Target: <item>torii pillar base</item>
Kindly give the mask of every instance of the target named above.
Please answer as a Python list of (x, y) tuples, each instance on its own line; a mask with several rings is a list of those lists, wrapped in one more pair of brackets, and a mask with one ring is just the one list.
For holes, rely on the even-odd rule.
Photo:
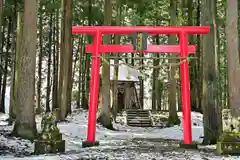
[(198, 149), (198, 145), (195, 143), (187, 144), (181, 143), (179, 144), (180, 148), (187, 149)]
[(87, 141), (83, 141), (82, 143), (82, 147), (85, 148), (97, 146), (101, 145), (100, 144), (98, 141), (92, 142)]

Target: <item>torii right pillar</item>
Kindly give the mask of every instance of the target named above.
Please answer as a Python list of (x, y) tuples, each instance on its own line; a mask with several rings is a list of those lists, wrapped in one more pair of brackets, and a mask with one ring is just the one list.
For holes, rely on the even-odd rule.
[(180, 54), (180, 66), (181, 80), (182, 104), (183, 121), (184, 135), (184, 142), (180, 144), (180, 147), (188, 149), (197, 149), (197, 144), (193, 143), (192, 140), (191, 113), (190, 97), (190, 93), (189, 66), (188, 61), (186, 61), (186, 59), (188, 56), (188, 39), (187, 34), (183, 31), (179, 34)]

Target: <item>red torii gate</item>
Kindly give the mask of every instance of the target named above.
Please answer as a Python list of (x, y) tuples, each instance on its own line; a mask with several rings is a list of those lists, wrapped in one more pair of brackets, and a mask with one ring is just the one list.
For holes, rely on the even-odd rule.
[(147, 50), (144, 51), (144, 53), (152, 52), (159, 53), (180, 53), (180, 65), (181, 79), (182, 101), (182, 107), (184, 126), (183, 124), (184, 134), (184, 145), (191, 145), (192, 143), (191, 113), (190, 102), (190, 94), (189, 73), (189, 69), (188, 62), (184, 61), (188, 56), (188, 54), (196, 51), (195, 45), (188, 45), (188, 34), (207, 34), (210, 30), (210, 26), (158, 26), (154, 27), (148, 26), (72, 26), (72, 34), (93, 34), (94, 36), (93, 45), (86, 44), (86, 52), (92, 52), (92, 60), (91, 81), (89, 110), (88, 121), (88, 131), (87, 140), (83, 142), (82, 147), (88, 147), (100, 144), (95, 140), (96, 130), (96, 116), (98, 105), (98, 93), (100, 70), (100, 59), (101, 53), (106, 52), (136, 52), (131, 44), (125, 45), (102, 45), (102, 34), (130, 34), (138, 32), (144, 32), (150, 34), (177, 34), (179, 38), (179, 45), (148, 45)]

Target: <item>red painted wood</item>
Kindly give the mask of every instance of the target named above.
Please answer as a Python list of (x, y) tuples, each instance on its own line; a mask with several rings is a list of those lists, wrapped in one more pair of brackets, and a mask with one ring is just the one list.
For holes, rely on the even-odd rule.
[[(179, 53), (180, 57), (186, 57), (189, 53), (197, 51), (195, 45), (188, 45), (188, 34), (208, 34), (210, 30), (209, 26), (151, 26), (72, 26), (72, 34), (94, 34), (94, 40), (93, 45), (87, 45), (86, 48), (87, 52), (91, 52), (93, 56), (100, 56), (102, 52), (134, 52), (131, 45), (101, 45), (102, 41), (102, 34), (129, 34), (137, 32), (145, 32), (149, 34), (177, 34), (180, 40), (179, 45), (149, 45), (148, 50), (144, 52), (160, 53), (162, 52)], [(190, 99), (189, 73), (189, 67), (187, 61), (183, 61), (180, 65), (181, 79), (182, 101), (183, 119), (184, 144), (191, 144), (192, 142), (191, 116)], [(89, 107), (88, 126), (88, 133), (87, 142), (91, 143), (95, 142), (96, 128), (96, 113), (98, 105), (98, 94), (99, 80), (100, 58), (92, 58), (91, 82), (91, 86)]]
[[(149, 44), (148, 47), (148, 49), (143, 52), (147, 53), (180, 53), (180, 45), (153, 45)], [(125, 45), (101, 45), (99, 50), (101, 53), (108, 52), (128, 53), (130, 52), (132, 53), (136, 53), (136, 51), (131, 48), (133, 48), (131, 44), (127, 44)], [(92, 53), (94, 49), (93, 45), (89, 44), (87, 44), (85, 48), (87, 53)], [(196, 52), (196, 48), (195, 45), (188, 45), (188, 53), (194, 53)]]
[(182, 32), (186, 33), (187, 34), (206, 34), (210, 31), (210, 27), (208, 26), (73, 26), (72, 29), (72, 33), (75, 34), (96, 34), (94, 33), (99, 32), (102, 34), (129, 34), (137, 32), (146, 32), (149, 34), (179, 34)]

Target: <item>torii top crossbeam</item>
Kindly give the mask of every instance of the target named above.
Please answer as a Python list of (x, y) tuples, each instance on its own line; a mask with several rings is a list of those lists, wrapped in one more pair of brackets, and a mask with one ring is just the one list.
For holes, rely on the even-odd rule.
[(93, 34), (97, 31), (98, 31), (103, 34), (130, 34), (136, 32), (146, 32), (149, 34), (177, 34), (181, 33), (192, 34), (207, 34), (209, 31), (209, 27), (207, 26), (73, 26), (72, 29), (72, 33), (75, 34)]

